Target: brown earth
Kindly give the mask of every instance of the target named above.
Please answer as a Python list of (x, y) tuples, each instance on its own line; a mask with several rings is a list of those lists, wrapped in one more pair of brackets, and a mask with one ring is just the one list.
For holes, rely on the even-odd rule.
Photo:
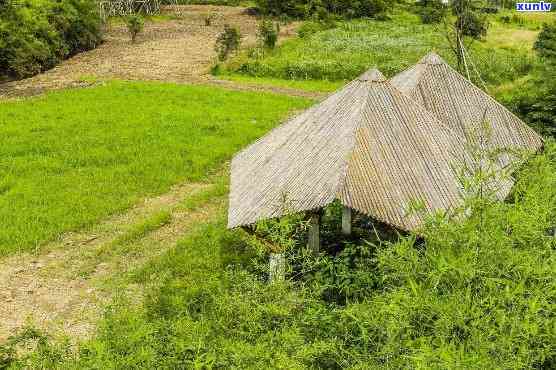
[[(237, 26), (242, 34), (242, 46), (247, 47), (256, 44), (258, 19), (247, 14), (246, 8), (238, 7), (188, 5), (163, 8), (164, 18), (146, 22), (144, 30), (135, 43), (131, 43), (128, 33), (124, 24), (120, 22), (110, 22), (107, 27), (104, 43), (94, 50), (81, 53), (63, 62), (56, 67), (39, 75), (24, 80), (0, 84), (0, 98), (6, 98), (36, 95), (49, 90), (65, 88), (86, 87), (98, 81), (113, 79), (136, 80), (152, 80), (179, 83), (209, 83), (232, 89), (268, 91), (306, 97), (318, 97), (318, 94), (284, 88), (264, 87), (218, 80), (208, 74), (216, 59), (214, 48), (217, 36), (226, 24)], [(281, 27), (281, 40), (295, 35), (298, 24), (294, 22)], [(205, 16), (210, 13), (215, 13), (216, 17), (211, 26), (205, 26)]]

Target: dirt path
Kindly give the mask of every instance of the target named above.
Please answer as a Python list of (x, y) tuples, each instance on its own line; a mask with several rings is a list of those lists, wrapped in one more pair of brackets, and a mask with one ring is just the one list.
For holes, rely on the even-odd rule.
[[(85, 339), (92, 333), (105, 305), (122, 289), (127, 293), (136, 291), (140, 296), (139, 288), (124, 280), (124, 285), (115, 282), (126, 272), (174, 246), (177, 241), (199, 223), (210, 219), (225, 207), (225, 197), (209, 197), (216, 185), (209, 183), (179, 185), (166, 194), (142, 202), (124, 214), (115, 216), (101, 223), (91, 231), (80, 233), (69, 233), (44, 248), (40, 255), (24, 254), (0, 260), (0, 303), (0, 343), (28, 324), (55, 336), (59, 335), (68, 336), (73, 340)], [(185, 207), (182, 202), (196, 198), (202, 201), (195, 207)]]
[[(216, 57), (214, 49), (215, 41), (225, 23), (239, 27), (243, 36), (242, 46), (255, 45), (258, 19), (247, 14), (245, 7), (199, 6), (192, 5), (166, 8), (165, 13), (169, 19), (146, 23), (144, 32), (139, 36), (135, 44), (131, 43), (125, 27), (122, 23), (110, 25), (105, 36), (105, 42), (96, 49), (76, 55), (45, 73), (23, 80), (0, 85), (0, 98), (6, 98), (36, 95), (49, 90), (65, 88), (86, 87), (99, 80), (119, 79), (132, 80), (153, 80), (180, 83), (209, 83), (232, 89), (266, 91), (308, 97), (315, 97), (319, 94), (305, 92), (293, 89), (255, 86), (218, 80), (209, 75), (209, 71)], [(298, 23), (292, 23), (281, 28), (281, 40), (294, 36)], [(205, 16), (210, 12), (217, 14), (216, 19), (210, 27), (205, 25)]]

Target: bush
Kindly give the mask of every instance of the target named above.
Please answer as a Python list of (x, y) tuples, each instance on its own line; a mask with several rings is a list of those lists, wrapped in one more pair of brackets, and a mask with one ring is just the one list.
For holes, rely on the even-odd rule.
[(137, 36), (143, 31), (144, 27), (144, 18), (137, 14), (133, 14), (135, 15), (130, 15), (124, 18), (125, 23), (129, 33), (130, 34), (132, 43), (135, 43)]
[(544, 24), (543, 28), (537, 39), (536, 43), (534, 44), (534, 48), (541, 57), (553, 59), (556, 61), (556, 22), (551, 24)]
[(5, 2), (0, 9), (0, 76), (9, 76), (19, 78), (27, 77), (53, 67), (62, 60), (79, 52), (94, 48), (102, 42), (101, 21), (97, 13), (96, 1), (88, 0), (70, 0), (66, 1), (42, 0), (43, 1), (24, 1), (17, 4), (13, 2)]
[(461, 30), (462, 34), (479, 40), (487, 34), (489, 23), (487, 16), (480, 12), (481, 0), (454, 0), (452, 3), (452, 13), (457, 17), (455, 25), (457, 29)]
[(428, 24), (438, 23), (442, 21), (445, 17), (447, 13), (447, 6), (439, 0), (430, 0), (426, 1), (421, 1), (420, 3), (421, 7), (418, 12), (420, 16), (423, 23)]
[(274, 16), (286, 15), (297, 18), (311, 18), (316, 15), (332, 14), (349, 18), (366, 17), (370, 17), (383, 19), (388, 11), (392, 6), (392, 3), (385, 0), (360, 0), (356, 1), (336, 0), (256, 0), (256, 4), (263, 14)]
[(258, 37), (260, 41), (263, 46), (269, 49), (274, 49), (278, 40), (279, 32), (279, 25), (275, 23), (268, 19), (263, 19), (260, 23), (258, 27)]
[(218, 35), (216, 42), (215, 49), (217, 53), (218, 57), (220, 61), (225, 61), (230, 55), (238, 50), (240, 46), (241, 40), (241, 35), (239, 29), (235, 27), (229, 25), (225, 25), (223, 32)]
[(319, 32), (334, 28), (336, 27), (336, 22), (330, 18), (327, 20), (318, 20), (306, 21), (301, 25), (297, 31), (300, 38), (306, 38), (311, 36)]

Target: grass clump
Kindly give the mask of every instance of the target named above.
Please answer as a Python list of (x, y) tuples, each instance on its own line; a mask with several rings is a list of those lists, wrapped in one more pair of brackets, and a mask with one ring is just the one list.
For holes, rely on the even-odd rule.
[[(414, 235), (400, 236), (398, 240), (369, 242), (347, 241), (315, 257), (302, 256), (303, 236), (294, 236), (289, 255), (288, 280), (282, 284), (266, 284), (268, 270), (258, 268), (266, 263), (266, 254), (249, 242), (241, 231), (225, 231), (225, 221), (221, 219), (202, 227), (167, 253), (137, 271), (133, 282), (150, 285), (145, 304), (133, 307), (123, 301), (109, 309), (96, 338), (81, 344), (78, 351), (64, 352), (64, 347), (51, 344), (49, 352), (60, 356), (36, 354), (11, 361), (12, 366), (100, 368), (224, 368), (494, 368), (553, 368), (556, 364), (553, 302), (556, 298), (554, 272), (556, 261), (554, 229), (556, 212), (556, 144), (549, 140), (545, 153), (534, 158), (518, 173), (518, 182), (507, 204), (476, 197), (468, 198), (462, 211), (470, 216), (466, 218), (442, 216), (432, 217), (422, 231), (423, 240)], [(325, 217), (324, 234), (338, 225), (338, 213), (331, 208)]]
[(210, 170), (217, 168), (242, 147), (265, 133), (292, 109), (304, 108), (310, 103), (306, 100), (259, 93), (241, 93), (212, 88), (153, 83), (135, 83), (113, 82), (100, 87), (51, 93), (43, 97), (22, 101), (0, 103), (0, 222), (2, 229), (0, 236), (0, 255), (33, 249), (64, 232), (92, 225), (108, 215), (124, 210), (143, 197), (162, 193), (178, 182), (202, 180)]

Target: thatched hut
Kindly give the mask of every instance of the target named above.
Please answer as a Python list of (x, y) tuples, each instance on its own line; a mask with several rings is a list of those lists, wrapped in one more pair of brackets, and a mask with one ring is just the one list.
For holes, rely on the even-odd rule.
[(465, 162), (465, 148), (457, 135), (417, 102), (397, 89), (378, 70), (371, 70), (322, 102), (280, 126), (235, 156), (232, 162), (231, 188), (228, 226), (231, 228), (253, 224), (260, 220), (282, 216), (287, 212), (313, 211), (325, 207), (338, 199), (345, 207), (347, 220), (352, 209), (399, 229), (408, 231), (417, 229), (423, 222), (423, 214), (407, 212), (414, 201), (420, 201), (427, 212), (450, 209), (461, 203), (460, 183), (452, 167)]
[(495, 152), (499, 152), (499, 164), (504, 167), (516, 162), (517, 157), (511, 155), (512, 151), (521, 149), (536, 152), (543, 146), (542, 138), (533, 130), (507, 109), (451, 67), (436, 53), (432, 52), (425, 56), (419, 63), (394, 77), (390, 80), (393, 85), (413, 99), (434, 115), (468, 143), (476, 139), (481, 130), (480, 126), (485, 122), (490, 126), (490, 132), (485, 139), (485, 149)]

